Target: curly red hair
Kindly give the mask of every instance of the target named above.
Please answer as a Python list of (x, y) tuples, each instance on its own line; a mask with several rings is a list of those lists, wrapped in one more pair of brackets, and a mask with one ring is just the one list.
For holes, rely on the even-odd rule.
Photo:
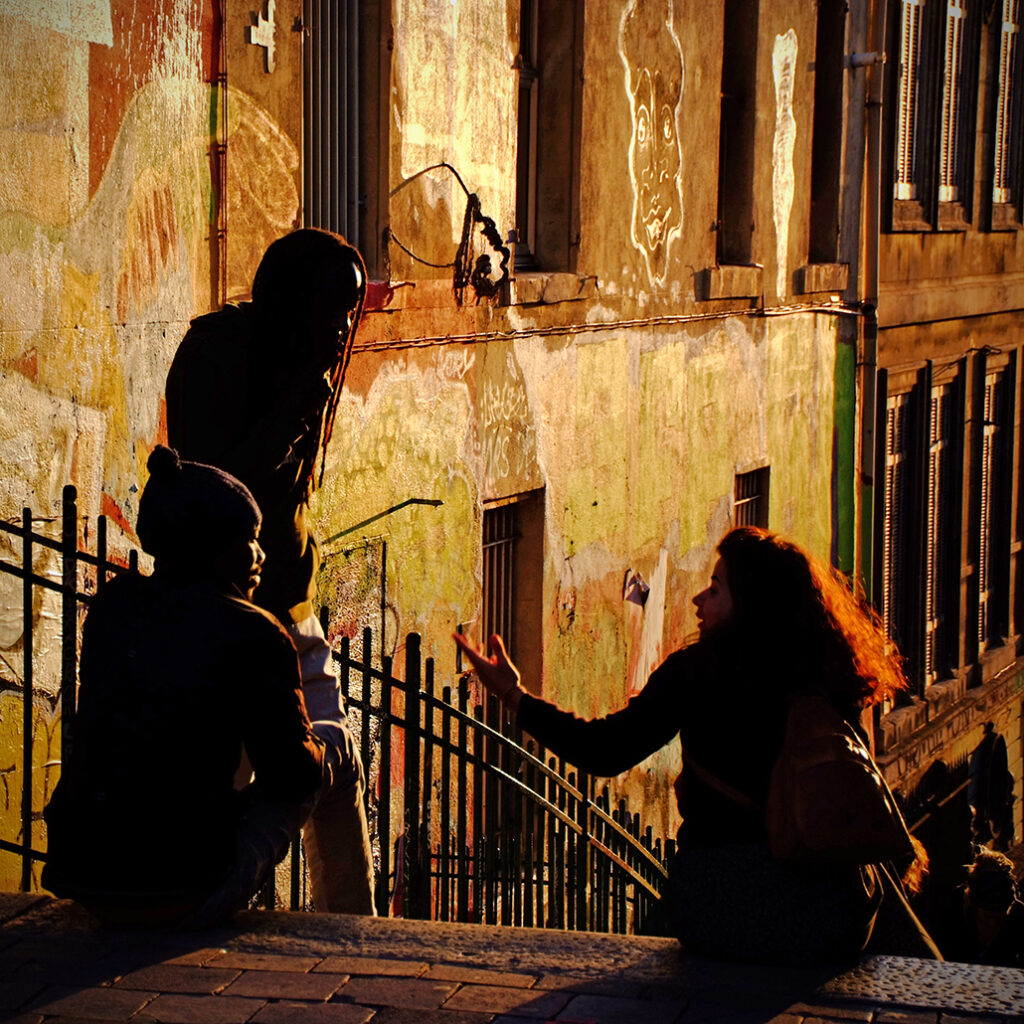
[(796, 544), (768, 530), (752, 527), (738, 527), (727, 533), (717, 547), (724, 562), (734, 607), (730, 631), (767, 661), (778, 665), (794, 690), (807, 685), (821, 686), (838, 705), (861, 709), (891, 698), (908, 686), (899, 657), (895, 654), (872, 609), (852, 591), (845, 578), (829, 567), (824, 566)]

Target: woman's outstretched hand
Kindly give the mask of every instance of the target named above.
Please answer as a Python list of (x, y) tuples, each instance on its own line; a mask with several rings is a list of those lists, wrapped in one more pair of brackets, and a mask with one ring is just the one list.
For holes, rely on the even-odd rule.
[(488, 691), (496, 696), (513, 711), (517, 708), (522, 692), (520, 685), (520, 672), (509, 657), (500, 636), (495, 634), (490, 637), (489, 644), (490, 655), (486, 654), (483, 648), (474, 646), (461, 634), (455, 633), (453, 637), (457, 645), (469, 660), (482, 684)]

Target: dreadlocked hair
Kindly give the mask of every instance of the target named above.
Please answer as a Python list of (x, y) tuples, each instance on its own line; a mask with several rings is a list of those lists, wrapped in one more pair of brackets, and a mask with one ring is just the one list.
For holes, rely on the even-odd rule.
[(337, 233), (317, 228), (302, 228), (279, 238), (268, 247), (257, 270), (252, 287), (253, 306), (265, 321), (268, 330), (285, 330), (293, 319), (297, 298), (308, 292), (315, 275), (330, 267), (352, 271), (343, 294), (353, 315), (338, 348), (336, 360), (330, 371), (330, 395), (315, 429), (311, 429), (297, 447), (305, 499), (323, 483), (327, 453), (345, 375), (350, 359), (356, 331), (364, 307), (367, 276), (364, 262), (358, 250)]

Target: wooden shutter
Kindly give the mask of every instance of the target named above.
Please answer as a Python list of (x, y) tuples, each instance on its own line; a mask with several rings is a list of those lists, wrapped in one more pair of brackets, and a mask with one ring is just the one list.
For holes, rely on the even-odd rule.
[(917, 137), (919, 116), (920, 64), (924, 0), (902, 0), (901, 7), (899, 81), (897, 103), (897, 126), (894, 194), (896, 199), (916, 199), (918, 194), (917, 185)]
[(960, 122), (962, 102), (961, 71), (963, 63), (964, 13), (962, 0), (949, 0), (946, 6), (942, 101), (939, 146), (939, 202), (951, 202), (959, 200), (960, 168)]
[(1012, 122), (1012, 100), (1017, 63), (1016, 54), (1019, 32), (1019, 0), (1002, 0), (1002, 12), (994, 150), (993, 183), (993, 202), (997, 204), (1012, 202), (1012, 168), (1011, 164), (1012, 146), (1011, 132)]

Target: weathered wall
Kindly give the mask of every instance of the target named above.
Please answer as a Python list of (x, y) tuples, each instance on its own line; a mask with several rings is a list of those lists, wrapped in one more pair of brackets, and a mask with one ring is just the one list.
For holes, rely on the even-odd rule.
[[(379, 625), (382, 599), (388, 652), (416, 629), (444, 675), (454, 670), (450, 630), (479, 619), (482, 502), (543, 488), (542, 626), (543, 678), (532, 685), (582, 713), (608, 712), (640, 687), (649, 670), (695, 628), (689, 597), (704, 585), (716, 542), (730, 524), (734, 473), (771, 465), (771, 523), (829, 557), (836, 324), (828, 311), (750, 316), (755, 300), (698, 302), (694, 275), (713, 264), (722, 24), (715, 6), (631, 1), (586, 5), (580, 184), (580, 244), (576, 273), (514, 282), (506, 300), (455, 307), (450, 273), (419, 265), (393, 248), (391, 285), (373, 290), (339, 407), (324, 488), (313, 505), (325, 551), (325, 594), (339, 626)], [(88, 24), (0, 16), (2, 171), (0, 178), (0, 261), (6, 285), (0, 300), (0, 515), (11, 517), (26, 503), (42, 516), (58, 514), (61, 485), (76, 482), (84, 514), (110, 516), (115, 552), (134, 544), (133, 524), (148, 451), (163, 436), (162, 389), (167, 366), (189, 320), (226, 296), (243, 295), (266, 243), (299, 222), (301, 195), (300, 39), (291, 29), (299, 0), (277, 3), (276, 69), (266, 72), (264, 50), (244, 40), (251, 4), (225, 4), (226, 86), (211, 86), (220, 62), (209, 0), (168, 0), (144, 6), (113, 0)], [(393, 0), (388, 175), (392, 189), (439, 160), (452, 164), (506, 237), (514, 212), (517, 18), (515, 3)], [(759, 55), (755, 258), (763, 264), (768, 305), (806, 259), (806, 183), (808, 179), (813, 10), (804, 3), (763, 4)], [(461, 233), (465, 195), (449, 171), (425, 174), (390, 200), (390, 223), (397, 237), (431, 263), (451, 262)], [(20, 582), (0, 575), (4, 601), (0, 752), (6, 774), (5, 838), (16, 828), (19, 676)], [(632, 778), (649, 798), (646, 818), (662, 833), (674, 824), (667, 796), (678, 752), (669, 750)], [(624, 571), (639, 571), (652, 586), (645, 608), (622, 601)], [(219, 208), (212, 185), (219, 173), (209, 146), (227, 138), (225, 191)], [(56, 679), (50, 664), (36, 683), (52, 697)], [(58, 734), (41, 697), (45, 737)], [(636, 37), (636, 18), (657, 30)]]

